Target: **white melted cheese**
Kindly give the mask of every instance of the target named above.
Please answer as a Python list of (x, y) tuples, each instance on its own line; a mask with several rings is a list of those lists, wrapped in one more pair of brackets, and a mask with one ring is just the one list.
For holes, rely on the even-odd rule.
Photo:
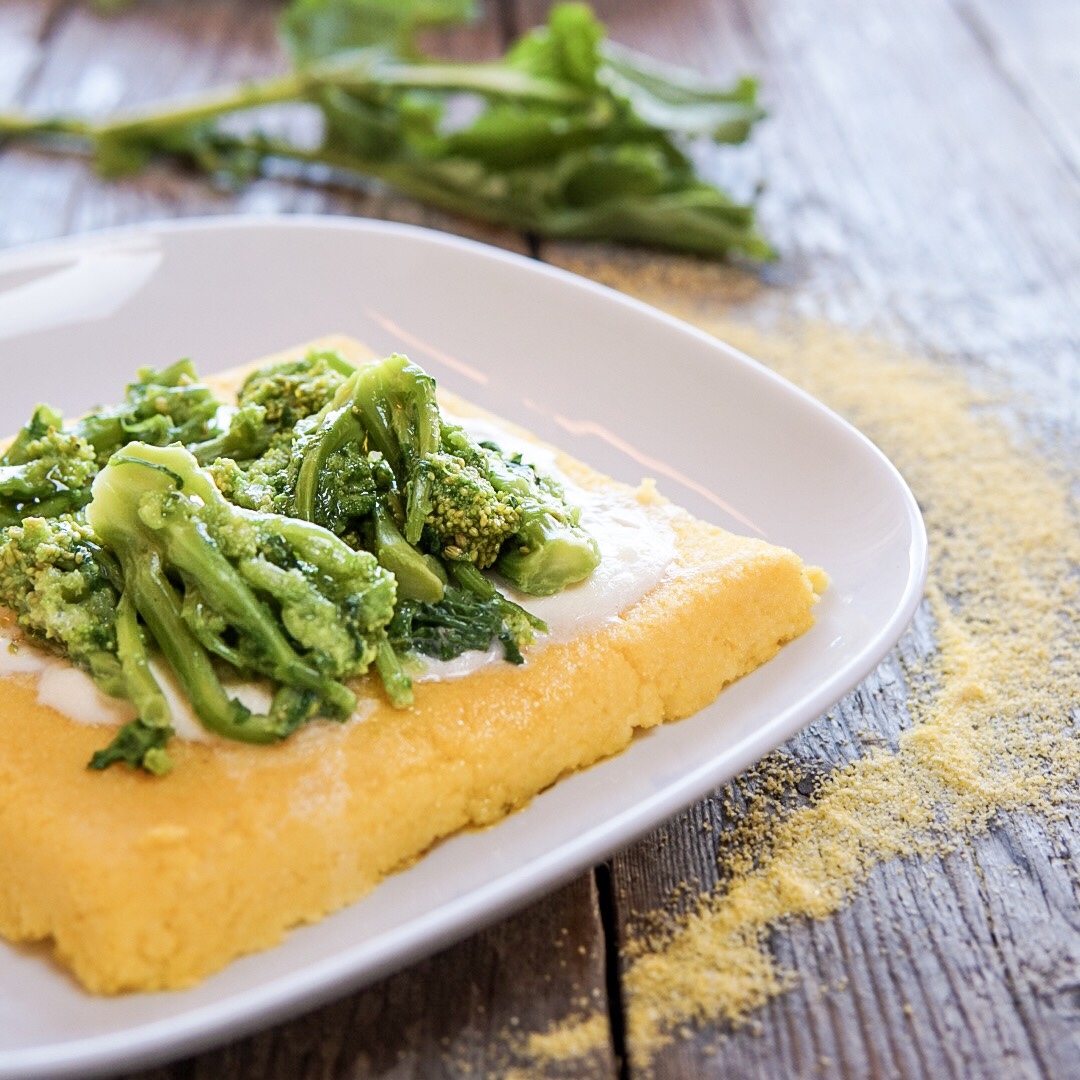
[[(557, 470), (555, 453), (484, 419), (454, 417), (475, 439), (495, 442), (506, 452), (522, 454), (524, 460), (559, 480), (564, 486), (568, 500), (582, 509), (581, 524), (598, 542), (602, 559), (588, 579), (551, 597), (526, 597), (499, 581), (503, 593), (548, 624), (530, 651), (552, 642), (564, 641), (616, 619), (660, 582), (674, 557), (674, 535), (665, 505), (639, 501), (632, 490), (611, 487), (596, 493), (579, 488)], [(88, 675), (61, 658), (20, 639), (9, 618), (0, 622), (0, 676), (29, 676), (37, 679), (37, 700), (80, 723), (120, 725), (135, 718), (131, 703), (104, 695)], [(198, 741), (212, 739), (199, 722), (167, 664), (158, 659), (151, 665), (171, 708), (177, 737)], [(448, 662), (429, 660), (413, 678), (418, 682), (461, 678), (490, 665), (504, 662), (502, 647), (497, 644), (486, 652), (468, 652)], [(273, 696), (268, 683), (253, 681), (228, 683), (225, 688), (254, 712), (265, 712)]]

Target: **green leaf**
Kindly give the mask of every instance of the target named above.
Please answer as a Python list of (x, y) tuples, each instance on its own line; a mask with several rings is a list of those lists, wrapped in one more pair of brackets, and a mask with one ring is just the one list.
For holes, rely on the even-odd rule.
[(684, 69), (668, 66), (612, 42), (605, 42), (600, 81), (629, 106), (641, 120), (663, 131), (689, 137), (703, 134), (720, 143), (740, 143), (746, 140), (754, 124), (766, 115), (757, 102), (757, 81), (750, 78), (741, 78), (732, 88), (720, 88)]
[(670, 186), (671, 177), (667, 162), (654, 147), (627, 145), (610, 150), (598, 148), (585, 155), (580, 155), (565, 169), (562, 188), (563, 199), (568, 206), (575, 207), (595, 206), (627, 198), (645, 199), (659, 195)]
[(173, 732), (171, 728), (149, 725), (139, 719), (123, 725), (107, 747), (94, 753), (88, 766), (92, 770), (101, 771), (116, 763), (124, 763), (133, 768), (140, 768), (155, 775), (165, 775), (172, 769), (172, 762), (165, 748), (168, 741)]
[(604, 28), (586, 3), (563, 3), (555, 6), (550, 13), (548, 24), (528, 32), (511, 48), (506, 58), (508, 64), (535, 75), (562, 81), (587, 89), (595, 89), (601, 61), (600, 46), (605, 36)]
[(411, 55), (415, 52), (414, 39), (416, 32), (423, 27), (452, 25), (467, 22), (476, 15), (475, 0), (293, 0), (280, 19), (280, 32), (296, 63), (305, 65), (343, 51), (387, 45), (403, 55)]
[(413, 149), (421, 153), (434, 152), (439, 141), (438, 126), (442, 111), (439, 103), (418, 95), (411, 95), (390, 105), (364, 99), (332, 87), (322, 94), (321, 103), (327, 124), (324, 145), (370, 161), (391, 159)]
[(617, 199), (590, 207), (551, 211), (537, 228), (550, 236), (581, 239), (603, 239), (618, 238), (621, 242), (669, 248), (714, 257), (737, 252), (759, 261), (776, 258), (776, 252), (754, 227), (754, 207), (736, 203), (716, 189), (704, 184), (694, 185), (658, 196)]
[(485, 110), (469, 126), (445, 135), (445, 150), (448, 155), (468, 157), (495, 169), (507, 169), (544, 162), (556, 161), (565, 153), (594, 144), (599, 139), (614, 139), (619, 142), (631, 137), (630, 132), (614, 124), (613, 110), (602, 100), (589, 108), (575, 111), (523, 106), (517, 103), (495, 103)]

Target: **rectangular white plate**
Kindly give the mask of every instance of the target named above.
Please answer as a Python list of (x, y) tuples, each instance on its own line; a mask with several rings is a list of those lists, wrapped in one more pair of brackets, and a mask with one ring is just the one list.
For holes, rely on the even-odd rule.
[(354, 335), (380, 351), (406, 351), (444, 384), (622, 480), (655, 476), (668, 496), (706, 519), (792, 548), (833, 577), (813, 630), (696, 716), (639, 738), (626, 753), (566, 780), (493, 829), (452, 838), (360, 902), (312, 927), (296, 931), (278, 948), (242, 959), (191, 991), (100, 1000), (85, 994), (41, 950), (0, 946), (0, 1077), (51, 1077), (128, 1069), (232, 1038), (357, 987), (446, 944), (579, 872), (721, 784), (814, 719), (868, 674), (894, 644), (916, 609), (925, 575), (926, 535), (913, 497), (893, 467), (863, 436), (806, 395), (725, 344), (606, 288), (530, 260), (460, 239), (406, 226), (325, 218), (215, 220), (115, 231), (0, 253), (0, 431), (15, 431), (41, 398), (71, 414), (118, 396), (136, 368), (190, 356), (208, 373), (335, 331)]

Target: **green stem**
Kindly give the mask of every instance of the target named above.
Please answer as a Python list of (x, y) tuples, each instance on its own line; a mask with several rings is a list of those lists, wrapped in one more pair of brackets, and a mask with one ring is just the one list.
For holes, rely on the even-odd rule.
[(152, 105), (119, 114), (102, 123), (90, 125), (84, 133), (95, 139), (132, 137), (196, 124), (231, 112), (302, 99), (310, 92), (314, 84), (306, 75), (293, 73), (282, 77), (244, 83), (229, 88), (195, 96), (165, 107)]
[(126, 686), (127, 695), (136, 708), (139, 720), (151, 727), (170, 728), (172, 719), (169, 704), (150, 667), (148, 654), (138, 625), (136, 608), (129, 594), (125, 592), (118, 603), (116, 620), (117, 650)]
[(582, 105), (588, 98), (582, 91), (550, 79), (540, 78), (509, 67), (500, 62), (436, 63), (403, 64), (359, 62), (346, 56), (310, 69), (309, 74), (313, 82), (322, 86), (333, 86), (349, 91), (358, 91), (373, 87), (475, 93), (483, 96), (562, 106)]
[(400, 192), (442, 210), (468, 217), (481, 218), (492, 223), (518, 227), (529, 227), (530, 223), (522, 224), (520, 211), (516, 213), (504, 212), (497, 203), (480, 203), (474, 194), (461, 194), (435, 180), (425, 177), (420, 169), (396, 162), (362, 159), (351, 153), (340, 153), (326, 147), (308, 149), (279, 140), (265, 139), (249, 142), (240, 138), (235, 145), (239, 148), (247, 144), (269, 156), (306, 164), (321, 164), (383, 181)]
[(88, 121), (73, 117), (58, 116), (50, 117), (39, 117), (21, 113), (7, 112), (0, 112), (0, 138), (7, 136), (15, 136), (57, 134), (88, 137), (93, 135), (93, 125)]
[(580, 91), (548, 79), (538, 78), (497, 63), (463, 63), (405, 64), (381, 63), (363, 54), (347, 54), (309, 69), (200, 94), (168, 105), (148, 105), (120, 113), (101, 123), (68, 116), (37, 117), (19, 113), (0, 113), (0, 136), (67, 134), (99, 141), (105, 138), (135, 138), (204, 122), (233, 112), (292, 101), (306, 101), (319, 89), (333, 87), (356, 93), (377, 89), (422, 89), (445, 92), (471, 92), (490, 97), (565, 106), (580, 104), (586, 99)]

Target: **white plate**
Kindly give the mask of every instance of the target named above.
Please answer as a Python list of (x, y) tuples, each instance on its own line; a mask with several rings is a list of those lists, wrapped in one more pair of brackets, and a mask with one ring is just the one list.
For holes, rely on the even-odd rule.
[(0, 254), (0, 432), (18, 428), (40, 396), (71, 413), (117, 396), (136, 367), (191, 355), (206, 373), (334, 331), (355, 335), (379, 350), (405, 350), (447, 385), (623, 480), (654, 474), (669, 497), (717, 523), (791, 547), (833, 576), (813, 629), (698, 715), (639, 738), (624, 755), (571, 777), (495, 828), (453, 838), (346, 910), (293, 934), (277, 949), (242, 959), (191, 991), (100, 1000), (86, 995), (39, 951), (0, 946), (0, 1077), (38, 1077), (132, 1068), (239, 1036), (368, 982), (475, 929), (589, 866), (724, 782), (814, 719), (868, 674), (894, 644), (916, 609), (925, 576), (926, 538), (916, 503), (895, 469), (864, 437), (812, 399), (735, 350), (631, 299), (556, 269), (451, 236), (386, 223), (293, 218), (216, 220), (120, 230)]

